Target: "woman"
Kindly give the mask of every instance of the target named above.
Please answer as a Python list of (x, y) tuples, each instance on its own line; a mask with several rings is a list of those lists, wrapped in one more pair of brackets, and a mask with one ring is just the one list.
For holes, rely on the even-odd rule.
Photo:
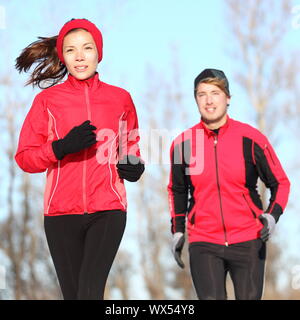
[[(123, 179), (130, 181), (138, 181), (144, 170), (144, 165), (141, 159), (138, 144), (138, 122), (135, 108), (129, 93), (123, 89), (106, 84), (100, 80), (96, 68), (102, 57), (102, 35), (98, 28), (87, 19), (72, 19), (64, 25), (57, 36), (49, 38), (41, 38), (24, 49), (16, 61), (16, 68), (20, 71), (28, 71), (33, 64), (37, 64), (27, 84), (37, 85), (42, 88), (42, 82), (51, 82), (49, 87), (37, 94), (22, 127), (15, 159), (22, 170), (31, 173), (47, 171), (47, 180), (44, 197), (44, 225), (48, 244), (64, 299), (103, 299), (106, 281), (125, 229), (127, 204)], [(66, 81), (59, 83), (68, 72)]]
[[(246, 124), (229, 118), (227, 111), (230, 100), (229, 83), (222, 70), (206, 69), (196, 77), (194, 84), (194, 94), (201, 117), (201, 121), (175, 139), (171, 148), (171, 173), (168, 187), (173, 238), (173, 254), (179, 266), (184, 267), (181, 254), (185, 239), (184, 235), (187, 221), (191, 275), (199, 299), (205, 300), (226, 299), (226, 276), (229, 271), (234, 287), (236, 299), (251, 300), (261, 299), (263, 288), (266, 251), (266, 244), (287, 204), (290, 186), (289, 181), (268, 139), (256, 129)], [(270, 201), (268, 206), (264, 211), (257, 187), (258, 177), (262, 180), (271, 193)]]

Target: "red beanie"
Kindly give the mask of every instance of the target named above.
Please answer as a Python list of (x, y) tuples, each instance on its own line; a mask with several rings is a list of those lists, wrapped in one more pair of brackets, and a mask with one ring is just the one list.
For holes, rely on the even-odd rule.
[(63, 64), (65, 64), (63, 56), (63, 40), (66, 34), (73, 29), (81, 28), (86, 30), (91, 33), (96, 45), (98, 53), (98, 61), (99, 63), (102, 59), (102, 50), (103, 44), (102, 35), (100, 31), (96, 26), (96, 25), (86, 19), (73, 19), (65, 23), (65, 24), (60, 31), (56, 42), (57, 53), (60, 60)]

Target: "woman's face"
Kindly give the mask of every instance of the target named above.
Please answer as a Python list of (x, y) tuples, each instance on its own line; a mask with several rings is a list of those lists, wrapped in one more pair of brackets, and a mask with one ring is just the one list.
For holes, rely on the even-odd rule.
[(64, 37), (63, 46), (63, 55), (66, 67), (69, 73), (76, 78), (80, 80), (85, 80), (92, 77), (95, 73), (97, 68), (98, 62), (98, 54), (96, 45), (92, 36), (87, 30), (80, 29), (72, 32), (72, 31)]

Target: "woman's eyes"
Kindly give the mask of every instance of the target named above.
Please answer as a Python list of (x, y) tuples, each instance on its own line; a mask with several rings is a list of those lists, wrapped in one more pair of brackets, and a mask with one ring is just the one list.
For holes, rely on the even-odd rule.
[[(70, 48), (65, 51), (68, 53), (74, 51), (74, 49), (72, 48)], [(94, 48), (90, 46), (86, 47), (83, 49), (88, 49), (89, 50)]]

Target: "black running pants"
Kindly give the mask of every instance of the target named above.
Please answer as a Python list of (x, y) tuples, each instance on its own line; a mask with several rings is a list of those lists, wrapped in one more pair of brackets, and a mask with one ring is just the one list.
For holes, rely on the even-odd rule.
[(262, 296), (264, 281), (264, 275), (266, 252), (266, 244), (259, 239), (239, 243), (230, 245), (228, 247), (221, 245), (203, 242), (199, 242), (191, 243), (189, 247), (190, 263), (191, 272), (193, 283), (199, 300), (223, 300), (227, 299), (226, 284), (226, 276), (228, 271), (232, 280), (234, 288), (235, 296), (237, 300), (260, 300)]
[(126, 223), (126, 212), (116, 210), (114, 211), (103, 211), (90, 214), (76, 215), (44, 216), (44, 224), (47, 241), (64, 299), (67, 300), (102, 300), (104, 295), (105, 286), (107, 278), (121, 241), (124, 231)]

